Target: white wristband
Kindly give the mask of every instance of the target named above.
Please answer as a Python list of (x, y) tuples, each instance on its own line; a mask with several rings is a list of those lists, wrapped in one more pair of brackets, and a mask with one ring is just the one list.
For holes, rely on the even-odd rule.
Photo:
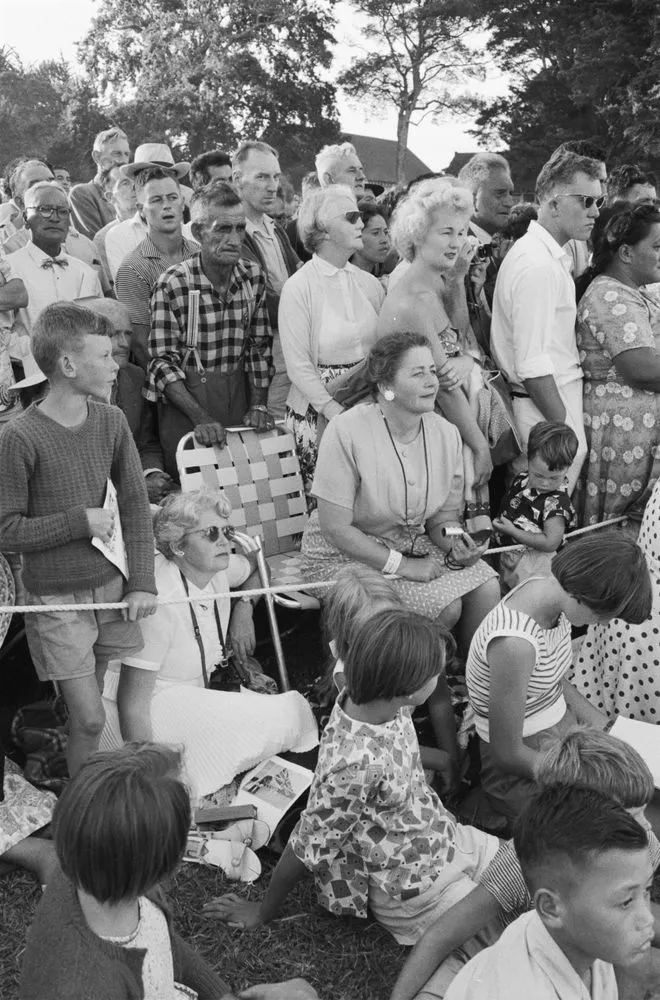
[(390, 549), (387, 561), (386, 562), (381, 571), (385, 575), (392, 575), (396, 573), (402, 561), (403, 557), (402, 553), (396, 550)]

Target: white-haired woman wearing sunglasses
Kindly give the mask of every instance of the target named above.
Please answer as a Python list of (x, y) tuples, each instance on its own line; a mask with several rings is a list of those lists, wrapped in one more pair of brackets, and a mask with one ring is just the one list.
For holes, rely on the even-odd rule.
[(352, 190), (343, 184), (309, 192), (301, 206), (298, 216), (298, 228), (303, 243), (313, 254), (313, 258), (289, 278), (282, 289), (278, 318), (279, 331), (288, 375), (292, 383), (287, 402), (287, 422), (294, 434), (306, 492), (310, 492), (317, 456), (317, 428), (319, 413), (328, 421), (345, 409), (332, 396), (354, 366), (365, 358), (376, 339), (377, 321), (385, 294), (378, 278), (350, 263), (350, 257), (362, 248), (363, 222)]
[(209, 598), (194, 603), (162, 604), (143, 630), (144, 649), (136, 656), (108, 667), (103, 694), (107, 720), (101, 743), (104, 748), (113, 748), (125, 740), (152, 740), (183, 745), (186, 771), (194, 796), (207, 795), (229, 783), (235, 775), (270, 756), (286, 750), (305, 751), (317, 744), (317, 728), (309, 705), (297, 691), (271, 696), (250, 691), (221, 691), (208, 688), (209, 677), (234, 659), (240, 668), (255, 649), (251, 598), (230, 599), (230, 590), (260, 587), (252, 557), (230, 551), (234, 533), (229, 523), (231, 507), (221, 491), (204, 489), (191, 493), (170, 495), (155, 515), (156, 579), (159, 600), (189, 597)]

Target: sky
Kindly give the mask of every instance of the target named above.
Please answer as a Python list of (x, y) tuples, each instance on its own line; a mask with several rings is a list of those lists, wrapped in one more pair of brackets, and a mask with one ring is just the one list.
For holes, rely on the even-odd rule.
[[(95, 0), (61, 0), (58, 4), (51, 0), (0, 0), (0, 44), (14, 48), (25, 65), (61, 55), (74, 66), (78, 63), (75, 43), (86, 33), (95, 11)], [(408, 146), (432, 169), (440, 169), (449, 163), (455, 151), (469, 151), (479, 149), (478, 143), (465, 132), (470, 122), (460, 123), (454, 121), (435, 125), (427, 122), (411, 127)], [(340, 93), (338, 103), (342, 130), (349, 134), (361, 134), (396, 140), (396, 116), (393, 111), (380, 117), (366, 116), (364, 109), (350, 105)], [(352, 41), (356, 38), (356, 24), (346, 4), (340, 4), (337, 35), (336, 66), (341, 69), (350, 58)], [(487, 95), (502, 93), (506, 88), (505, 80), (493, 70), (480, 90)]]

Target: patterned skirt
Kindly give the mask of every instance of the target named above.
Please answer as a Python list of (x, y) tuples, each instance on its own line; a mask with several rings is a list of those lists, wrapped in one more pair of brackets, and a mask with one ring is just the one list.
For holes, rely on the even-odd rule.
[[(456, 571), (449, 570), (444, 563), (444, 552), (434, 545), (426, 535), (421, 535), (416, 542), (415, 549), (422, 555), (430, 555), (435, 565), (441, 569), (441, 575), (427, 584), (401, 579), (393, 579), (393, 583), (407, 607), (430, 618), (437, 618), (444, 609), (456, 600), (471, 592), (489, 580), (497, 577), (496, 573), (484, 560), (479, 560), (475, 565)], [(318, 519), (318, 512), (313, 512), (303, 534), (301, 552), (303, 559), (302, 571), (305, 579), (311, 582), (321, 582), (334, 579), (342, 569), (361, 564), (345, 555), (329, 543), (322, 534)], [(400, 544), (384, 538), (376, 539), (382, 542), (386, 549), (394, 548), (404, 552), (410, 543), (402, 537)], [(315, 591), (316, 595), (322, 598), (325, 591)]]
[[(308, 498), (308, 510), (313, 510), (316, 505), (315, 499), (311, 496), (311, 491), (318, 454), (318, 413), (310, 404), (304, 414), (295, 413), (287, 404), (285, 422), (285, 426), (294, 436), (296, 451), (299, 461), (305, 492)], [(357, 361), (346, 364), (341, 364), (330, 366), (318, 366), (318, 375), (326, 388), (334, 379), (344, 374), (361, 362)]]

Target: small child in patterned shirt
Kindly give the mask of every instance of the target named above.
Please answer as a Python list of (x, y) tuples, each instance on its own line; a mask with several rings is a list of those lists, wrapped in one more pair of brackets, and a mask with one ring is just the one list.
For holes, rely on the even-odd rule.
[(209, 902), (203, 912), (235, 926), (252, 929), (275, 918), (291, 888), (309, 871), (314, 874), (319, 902), (333, 914), (366, 917), (368, 911), (402, 944), (414, 944), (433, 920), (476, 887), (476, 881), (497, 852), (498, 838), (457, 823), (425, 780), (411, 713), (430, 697), (444, 668), (444, 631), (435, 621), (402, 608), (379, 610), (356, 630), (344, 663), (345, 688), (338, 697), (321, 741), (317, 766), (306, 807), (277, 866), (263, 901), (251, 903), (233, 894)]
[(578, 440), (573, 430), (562, 421), (545, 421), (535, 424), (530, 433), (528, 443), (528, 470), (515, 477), (503, 499), (499, 516), (492, 524), (499, 534), (498, 543), (502, 545), (514, 543), (525, 544), (525, 549), (501, 554), (499, 570), (502, 581), (509, 590), (531, 576), (549, 576), (551, 556), (563, 545), (565, 531), (575, 525), (575, 513), (567, 491), (567, 473), (577, 452)]

